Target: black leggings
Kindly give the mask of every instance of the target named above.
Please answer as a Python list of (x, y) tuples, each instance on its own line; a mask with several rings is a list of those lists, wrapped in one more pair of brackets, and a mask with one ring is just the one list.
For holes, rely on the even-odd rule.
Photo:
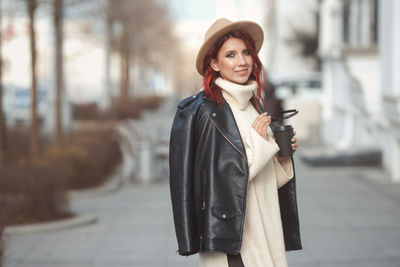
[(229, 267), (245, 267), (244, 265), (241, 257), (240, 254), (236, 255), (231, 255), (227, 254), (228, 264)]

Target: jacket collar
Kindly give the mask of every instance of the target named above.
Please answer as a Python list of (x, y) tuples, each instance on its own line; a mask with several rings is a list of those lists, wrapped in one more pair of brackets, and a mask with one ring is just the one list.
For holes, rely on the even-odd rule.
[[(256, 99), (254, 95), (250, 100), (250, 101), (254, 107), (257, 111), (257, 112), (261, 114), (263, 111), (264, 113), (264, 109), (261, 105)], [(201, 95), (204, 100), (211, 101), (216, 103), (217, 102), (213, 99), (209, 97), (204, 94), (204, 91), (202, 91), (198, 94), (202, 94)], [(229, 105), (226, 101), (221, 92), (221, 96), (223, 103), (224, 106), (225, 104), (229, 106)]]

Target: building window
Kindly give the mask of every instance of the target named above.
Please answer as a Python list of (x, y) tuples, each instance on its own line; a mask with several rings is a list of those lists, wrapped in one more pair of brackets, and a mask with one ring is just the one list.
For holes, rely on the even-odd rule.
[(376, 46), (378, 42), (378, 0), (343, 0), (343, 42), (346, 47), (351, 48), (368, 48)]

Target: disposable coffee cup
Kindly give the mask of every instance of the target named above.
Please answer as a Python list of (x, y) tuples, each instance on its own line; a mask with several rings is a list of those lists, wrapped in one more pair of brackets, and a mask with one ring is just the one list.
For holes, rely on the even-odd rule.
[(293, 127), (290, 125), (279, 125), (281, 126), (276, 126), (272, 129), (274, 136), (276, 140), (275, 140), (278, 145), (280, 149), (277, 154), (281, 157), (293, 156), (292, 142), (291, 140), (293, 137)]

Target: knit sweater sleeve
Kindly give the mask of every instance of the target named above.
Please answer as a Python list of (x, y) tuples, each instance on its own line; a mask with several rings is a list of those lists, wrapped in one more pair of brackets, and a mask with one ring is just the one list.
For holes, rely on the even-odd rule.
[(248, 160), (249, 168), (249, 180), (252, 180), (262, 169), (271, 158), (275, 158), (275, 154), (278, 152), (279, 148), (278, 146), (270, 136), (266, 140), (260, 135), (256, 132), (256, 130), (251, 126), (245, 139), (245, 147)]
[(283, 160), (280, 162), (274, 157), (273, 161), (274, 163), (275, 171), (277, 179), (277, 184), (278, 188), (282, 187), (283, 186), (292, 179), (294, 175), (292, 161), (290, 157), (287, 159)]

